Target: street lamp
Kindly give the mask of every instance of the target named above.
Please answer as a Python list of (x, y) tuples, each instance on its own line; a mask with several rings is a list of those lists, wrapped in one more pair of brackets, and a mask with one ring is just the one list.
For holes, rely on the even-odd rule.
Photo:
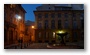
[(21, 16), (16, 14), (15, 16), (19, 21), (21, 18)]
[[(19, 43), (21, 43), (21, 49), (22, 49), (22, 42), (23, 42), (23, 37), (21, 35), (19, 35)], [(21, 20), (21, 16), (16, 14), (15, 16), (17, 20), (17, 23), (19, 23), (19, 20)], [(20, 28), (20, 27), (19, 27)], [(20, 29), (19, 29), (20, 30)]]
[(61, 44), (64, 44), (65, 46), (64, 37), (65, 36), (69, 33), (63, 31), (59, 31), (57, 34), (59, 37), (60, 35), (62, 39)]
[(33, 26), (32, 26), (31, 25), (32, 29), (36, 28)]

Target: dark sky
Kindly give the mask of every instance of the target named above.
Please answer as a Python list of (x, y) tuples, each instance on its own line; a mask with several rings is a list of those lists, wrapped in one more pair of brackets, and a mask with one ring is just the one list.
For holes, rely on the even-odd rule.
[(25, 15), (25, 20), (28, 20), (35, 21), (35, 19), (33, 11), (37, 9), (35, 8), (41, 5), (42, 4), (22, 4), (23, 9), (24, 8), (27, 13)]

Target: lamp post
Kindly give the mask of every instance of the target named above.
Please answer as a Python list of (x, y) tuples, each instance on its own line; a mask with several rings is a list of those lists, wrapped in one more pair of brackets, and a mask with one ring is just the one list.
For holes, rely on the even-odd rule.
[(35, 26), (31, 26), (32, 30), (32, 35), (30, 38), (34, 39), (32, 37), (34, 37), (34, 32)]
[(61, 44), (64, 44), (65, 46), (64, 37), (65, 36), (69, 33), (63, 31), (59, 31), (57, 34), (59, 36), (61, 36), (62, 41), (61, 39)]
[[(17, 20), (18, 26), (20, 26), (19, 23), (21, 19), (21, 16), (16, 14), (15, 16)], [(22, 50), (22, 46), (23, 38), (20, 33), (19, 37), (19, 41), (18, 42), (20, 43), (21, 47)], [(18, 27), (19, 32), (20, 31), (20, 27)]]

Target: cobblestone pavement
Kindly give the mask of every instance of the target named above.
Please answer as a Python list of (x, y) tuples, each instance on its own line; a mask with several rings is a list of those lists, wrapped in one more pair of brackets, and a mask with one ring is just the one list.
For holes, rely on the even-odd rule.
[(26, 48), (27, 49), (47, 49), (47, 43), (32, 43), (34, 44), (29, 44), (31, 45)]
[(81, 48), (75, 45), (65, 45), (67, 46), (63, 45), (49, 45), (46, 43), (32, 43), (34, 44), (29, 44), (31, 45), (26, 48), (27, 49), (78, 49)]

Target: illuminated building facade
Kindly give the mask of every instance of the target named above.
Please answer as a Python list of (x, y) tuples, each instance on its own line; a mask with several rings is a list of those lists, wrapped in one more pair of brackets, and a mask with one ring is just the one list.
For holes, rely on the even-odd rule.
[(22, 39), (24, 41), (23, 39), (25, 34), (25, 15), (26, 11), (24, 10), (20, 4), (4, 4), (4, 46), (6, 46), (18, 43), (18, 40)]
[(43, 4), (43, 5), (36, 8), (38, 10), (34, 11), (35, 17), (35, 26), (36, 24), (35, 28), (36, 26), (35, 31), (35, 40), (36, 42), (45, 43), (58, 43), (61, 39), (61, 37), (56, 34), (62, 32), (66, 32), (69, 34), (66, 36), (64, 36), (64, 41), (67, 42), (75, 42), (84, 41), (84, 9), (83, 4), (69, 4), (71, 5), (65, 4), (66, 5), (62, 4), (61, 5), (55, 4)]
[(25, 23), (25, 33), (26, 39), (25, 37), (27, 43), (28, 42), (34, 42), (35, 40), (35, 35), (34, 37), (35, 33), (34, 35), (34, 27), (35, 29), (34, 25), (35, 27), (35, 23), (31, 21), (27, 20)]

